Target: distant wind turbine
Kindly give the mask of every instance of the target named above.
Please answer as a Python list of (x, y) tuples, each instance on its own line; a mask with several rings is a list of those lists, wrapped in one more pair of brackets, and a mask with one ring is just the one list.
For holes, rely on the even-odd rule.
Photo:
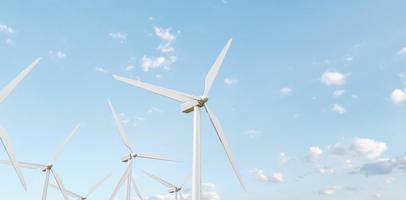
[(124, 144), (130, 152), (122, 157), (122, 162), (128, 163), (125, 171), (122, 175), (111, 196), (110, 195), (110, 200), (114, 200), (117, 194), (125, 182), (127, 183), (126, 194), (126, 200), (131, 200), (131, 190), (134, 189), (139, 199), (144, 200), (136, 184), (132, 175), (133, 161), (137, 158), (152, 159), (156, 160), (171, 161), (175, 161), (167, 157), (158, 154), (146, 153), (135, 153), (132, 149), (131, 145), (128, 139), (128, 136), (124, 129), (119, 116), (112, 104), (110, 100), (107, 101), (112, 112), (116, 127), (121, 138)]
[(231, 149), (219, 121), (212, 111), (209, 108), (207, 103), (209, 99), (208, 95), (220, 68), (226, 54), (231, 44), (232, 40), (230, 38), (208, 73), (205, 82), (205, 89), (202, 96), (196, 96), (161, 87), (135, 80), (129, 79), (121, 76), (113, 75), (115, 79), (123, 82), (161, 95), (177, 101), (181, 102), (181, 112), (188, 113), (194, 111), (193, 157), (192, 180), (192, 200), (201, 200), (201, 131), (201, 118), (200, 109), (204, 107), (215, 130), (219, 139), (222, 144), (227, 155), (230, 163), (243, 189), (246, 190), (241, 176), (233, 158)]
[[(71, 191), (65, 189), (65, 191), (69, 197), (75, 198), (79, 200), (85, 200), (89, 199), (89, 196), (93, 194), (105, 181), (109, 176), (106, 176), (95, 184), (95, 185), (91, 187), (85, 196), (81, 195)], [(52, 184), (50, 185), (56, 189), (58, 189), (60, 188), (56, 185)]]
[[(0, 140), (2, 143), (7, 153), (11, 163), (14, 168), (17, 175), (24, 189), (27, 190), (27, 188), (25, 180), (23, 175), (21, 172), (20, 167), (16, 159), (15, 153), (13, 149), (11, 141), (5, 129), (0, 127)], [(34, 68), (39, 62), (40, 62), (41, 58), (37, 58), (37, 59), (16, 76), (18, 77), (14, 79), (0, 91), (0, 102), (1, 104), (18, 85)]]
[(148, 172), (144, 171), (144, 173), (164, 186), (168, 188), (170, 194), (174, 194), (175, 198), (175, 200), (178, 200), (179, 196), (181, 200), (185, 200), (185, 198), (182, 192), (185, 184), (190, 177), (188, 174), (184, 179), (182, 184), (180, 185), (182, 186), (177, 186), (159, 177)]
[[(42, 196), (42, 200), (46, 200), (47, 198), (47, 193), (49, 184), (50, 174), (52, 174), (65, 200), (69, 199), (64, 187), (63, 184), (62, 180), (59, 175), (55, 172), (54, 168), (54, 164), (58, 158), (59, 158), (63, 151), (66, 145), (72, 138), (80, 128), (80, 125), (77, 125), (70, 133), (63, 143), (61, 144), (55, 152), (53, 158), (51, 162), (47, 164), (40, 163), (22, 162), (18, 162), (19, 166), (23, 168), (32, 169), (39, 169), (43, 172), (45, 172), (45, 179), (44, 183)], [(10, 164), (10, 162), (8, 161), (0, 161), (1, 164)]]

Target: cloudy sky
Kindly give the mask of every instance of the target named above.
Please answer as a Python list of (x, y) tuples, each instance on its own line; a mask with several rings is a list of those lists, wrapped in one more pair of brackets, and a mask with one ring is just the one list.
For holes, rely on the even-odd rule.
[[(48, 0), (27, 2), (6, 0), (0, 3), (0, 89), (37, 57), (43, 58), (38, 66), (0, 107), (0, 125), (6, 128), (12, 139), (19, 161), (50, 162), (55, 149), (78, 122), (82, 127), (55, 164), (55, 169), (63, 178), (66, 188), (83, 194), (102, 177), (111, 174), (108, 180), (94, 195), (94, 199), (104, 199), (109, 196), (125, 167), (119, 158), (127, 152), (115, 129), (106, 99), (111, 99), (119, 113), (136, 151), (166, 154), (183, 162), (176, 163), (142, 160), (135, 162), (134, 172), (138, 186), (145, 197), (151, 200), (169, 200), (166, 189), (144, 175), (141, 170), (145, 170), (179, 184), (191, 170), (192, 130), (192, 115), (180, 112), (178, 103), (116, 81), (110, 75), (117, 74), (197, 95), (203, 94), (205, 75), (229, 37), (234, 40), (210, 95), (210, 105), (220, 118), (249, 192), (243, 192), (227, 161), (226, 156), (206, 116), (203, 117), (203, 167), (204, 195), (206, 200), (297, 200), (327, 199), (332, 200), (403, 200), (405, 195), (406, 173), (406, 28), (404, 24), (406, 2), (398, 0), (390, 1), (257, 1), (211, 0), (201, 2), (179, 1), (72, 1)], [(0, 166), (0, 199), (40, 199), (44, 175), (41, 171), (23, 170), (30, 190), (24, 192), (11, 167)], [(49, 199), (62, 199), (57, 191), (50, 189)], [(0, 158), (5, 159), (6, 153), (1, 149)]]

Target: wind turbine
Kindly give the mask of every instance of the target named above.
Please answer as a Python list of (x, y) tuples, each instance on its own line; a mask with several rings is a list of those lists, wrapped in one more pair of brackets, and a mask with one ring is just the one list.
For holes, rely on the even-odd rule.
[(196, 96), (161, 87), (135, 80), (129, 79), (121, 76), (113, 75), (115, 79), (123, 82), (161, 95), (177, 101), (181, 102), (181, 112), (188, 113), (194, 111), (193, 146), (193, 156), (192, 179), (192, 200), (201, 200), (201, 116), (200, 109), (204, 107), (215, 130), (219, 139), (223, 146), (235, 174), (244, 190), (246, 190), (241, 176), (233, 158), (230, 146), (225, 136), (219, 121), (212, 111), (209, 108), (208, 103), (209, 97), (208, 95), (220, 68), (226, 54), (231, 44), (232, 40), (230, 38), (208, 73), (205, 80), (205, 89), (202, 96)]
[[(47, 194), (49, 183), (50, 175), (52, 174), (65, 200), (69, 199), (65, 190), (62, 180), (59, 175), (55, 172), (54, 168), (54, 164), (58, 158), (59, 158), (63, 151), (65, 146), (69, 142), (79, 129), (81, 125), (77, 125), (70, 133), (63, 143), (61, 144), (55, 152), (53, 158), (51, 162), (47, 164), (40, 163), (22, 162), (18, 162), (20, 167), (24, 168), (33, 169), (39, 169), (43, 172), (45, 172), (45, 179), (44, 183), (42, 196), (42, 200), (46, 200), (47, 198)], [(5, 164), (10, 164), (10, 162), (8, 161), (0, 161), (0, 163)]]
[(132, 150), (132, 147), (128, 139), (128, 136), (122, 124), (119, 116), (115, 109), (110, 100), (107, 101), (112, 112), (116, 127), (121, 138), (124, 144), (129, 151), (129, 153), (123, 156), (121, 160), (122, 162), (127, 163), (127, 168), (122, 175), (111, 196), (109, 200), (114, 200), (117, 194), (125, 182), (127, 183), (126, 194), (126, 200), (131, 200), (131, 194), (132, 186), (135, 191), (138, 197), (142, 200), (144, 199), (141, 195), (132, 175), (133, 161), (138, 158), (149, 159), (168, 161), (175, 161), (171, 159), (161, 155), (149, 153), (137, 153)]
[(168, 188), (170, 194), (174, 194), (175, 196), (175, 200), (178, 200), (179, 196), (181, 200), (183, 200), (185, 199), (182, 192), (184, 185), (188, 179), (190, 177), (188, 176), (185, 177), (183, 182), (181, 186), (177, 186), (157, 176), (152, 174), (145, 171), (144, 172), (144, 173), (164, 186)]
[[(95, 185), (91, 187), (85, 196), (81, 195), (71, 191), (65, 189), (65, 193), (66, 192), (68, 196), (75, 198), (79, 200), (85, 200), (89, 199), (89, 196), (95, 192), (109, 176), (106, 176), (95, 184)], [(51, 186), (57, 189), (59, 189), (57, 185), (51, 184)]]
[[(2, 143), (7, 153), (11, 163), (25, 191), (27, 188), (25, 180), (23, 175), (21, 172), (20, 167), (16, 159), (15, 153), (13, 149), (11, 141), (5, 129), (0, 127), (0, 140)], [(34, 68), (39, 62), (42, 58), (37, 58), (35, 61), (28, 66), (21, 72), (17, 75), (18, 76), (14, 79), (0, 91), (0, 103), (2, 103), (17, 86)]]

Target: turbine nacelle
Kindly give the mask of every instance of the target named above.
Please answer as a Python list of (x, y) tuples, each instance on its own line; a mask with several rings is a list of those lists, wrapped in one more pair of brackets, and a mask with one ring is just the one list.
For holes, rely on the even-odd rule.
[(51, 170), (53, 168), (53, 164), (47, 164), (46, 167), (41, 171), (46, 172), (47, 170)]
[(122, 155), (121, 161), (126, 163), (127, 162), (139, 156), (137, 155), (139, 154), (134, 153), (130, 153), (128, 154), (127, 154), (123, 156)]
[(167, 191), (169, 191), (169, 193), (174, 194), (172, 193), (176, 193), (182, 190), (182, 188), (171, 188)]
[(185, 113), (189, 113), (194, 111), (194, 109), (196, 106), (201, 107), (203, 107), (208, 100), (208, 97), (205, 97), (201, 96), (189, 101), (184, 102), (186, 103), (181, 104), (181, 111)]

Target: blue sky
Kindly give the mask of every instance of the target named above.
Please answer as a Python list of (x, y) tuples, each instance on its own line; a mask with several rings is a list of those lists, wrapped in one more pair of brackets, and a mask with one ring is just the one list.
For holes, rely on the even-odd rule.
[[(406, 81), (406, 35), (404, 1), (254, 1), (212, 0), (199, 2), (175, 1), (66, 1), (54, 0), (29, 2), (7, 0), (0, 2), (0, 88), (5, 85), (38, 56), (44, 58), (38, 66), (0, 107), (0, 123), (10, 133), (19, 161), (49, 162), (53, 152), (77, 123), (82, 125), (80, 131), (67, 146), (54, 168), (63, 178), (66, 188), (83, 193), (97, 180), (108, 174), (113, 174), (95, 195), (96, 200), (109, 196), (125, 167), (119, 157), (127, 152), (116, 131), (107, 102), (109, 97), (121, 115), (132, 143), (137, 151), (162, 153), (183, 161), (179, 164), (144, 160), (135, 162), (135, 173), (141, 192), (151, 199), (164, 199), (165, 189), (141, 173), (142, 168), (174, 182), (180, 182), (191, 168), (192, 116), (180, 112), (178, 103), (114, 80), (110, 74), (117, 74), (197, 95), (203, 93), (205, 75), (229, 37), (234, 40), (211, 93), (210, 105), (221, 121), (248, 189), (247, 193), (243, 192), (232, 172), (225, 155), (206, 116), (203, 117), (203, 141), (204, 179), (210, 200), (299, 199), (380, 199), (401, 200), (404, 195), (406, 161), (405, 157)], [(35, 199), (40, 197), (44, 174), (37, 171), (23, 170), (30, 189), (24, 193), (11, 167), (0, 166), (0, 196), (4, 199)], [(50, 189), (49, 199), (61, 198), (58, 192)], [(0, 158), (6, 158), (5, 152), (0, 150)]]

